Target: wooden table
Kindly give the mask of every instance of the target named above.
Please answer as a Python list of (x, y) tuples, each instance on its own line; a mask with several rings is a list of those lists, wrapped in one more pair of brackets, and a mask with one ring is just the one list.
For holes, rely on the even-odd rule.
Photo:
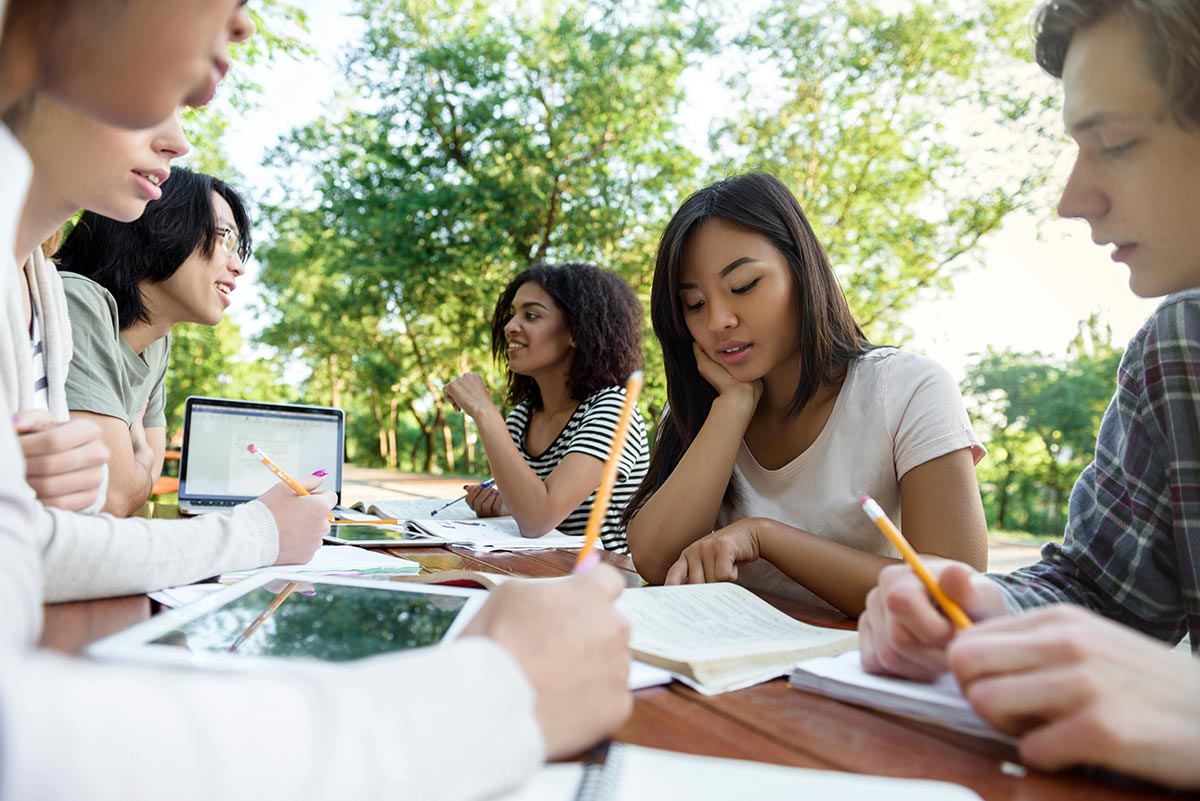
[[(750, 759), (800, 767), (841, 770), (889, 776), (946, 780), (967, 786), (989, 801), (1043, 801), (1070, 799), (1105, 801), (1170, 797), (1161, 790), (1111, 777), (1099, 777), (1076, 772), (1052, 775), (1031, 771), (1023, 778), (1002, 772), (1003, 763), (1018, 761), (1013, 748), (931, 726), (855, 707), (789, 687), (783, 678), (744, 690), (707, 698), (678, 683), (637, 691), (633, 714), (615, 735), (619, 741), (697, 754)], [(103, 601), (47, 606), (45, 646), (75, 654), (88, 642), (119, 630), (150, 615), (150, 604), (144, 596)], [(575, 552), (553, 551), (483, 554), (459, 548), (393, 549), (394, 554), (419, 562), (426, 572), (466, 569), (533, 577), (560, 576), (570, 571)], [(854, 621), (780, 598), (763, 597), (793, 617), (815, 624), (854, 628)], [(602, 559), (622, 571), (631, 587), (641, 583), (628, 558), (604, 552)]]

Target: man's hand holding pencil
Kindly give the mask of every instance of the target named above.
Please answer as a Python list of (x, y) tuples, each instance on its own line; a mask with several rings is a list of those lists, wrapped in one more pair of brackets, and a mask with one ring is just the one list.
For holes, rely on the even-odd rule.
[[(946, 648), (958, 630), (934, 599), (925, 585), (907, 564), (888, 566), (879, 573), (878, 583), (867, 596), (865, 611), (859, 620), (860, 641), (864, 668), (870, 672), (891, 674), (929, 682), (947, 671)], [(1002, 592), (992, 581), (963, 563), (924, 556), (923, 563), (942, 591), (975, 622), (1008, 615)]]

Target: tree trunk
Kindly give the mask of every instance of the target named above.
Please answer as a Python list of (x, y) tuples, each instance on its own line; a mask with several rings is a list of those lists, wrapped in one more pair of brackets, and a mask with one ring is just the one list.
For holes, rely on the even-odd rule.
[(390, 464), (386, 435), (388, 425), (384, 418), (380, 400), (380, 394), (377, 389), (372, 389), (371, 394), (372, 409), (377, 425), (377, 432), (379, 448), (379, 454), (386, 464)]
[(399, 467), (397, 443), (398, 413), (399, 400), (393, 397), (389, 405), (389, 415), (387, 431), (387, 450), (388, 452), (387, 461), (390, 468), (395, 469)]
[[(474, 455), (476, 436), (474, 428), (468, 415), (462, 414), (462, 426), (464, 449), (464, 469), (467, 474), (474, 474)], [(460, 356), (460, 374), (465, 374), (470, 369), (465, 351)]]
[[(410, 412), (420, 428), (422, 441), (425, 447), (424, 461), (420, 472), (432, 473), (434, 448), (433, 443), (433, 426), (422, 417), (413, 399), (409, 397), (407, 404)], [(417, 462), (414, 457), (414, 466)]]

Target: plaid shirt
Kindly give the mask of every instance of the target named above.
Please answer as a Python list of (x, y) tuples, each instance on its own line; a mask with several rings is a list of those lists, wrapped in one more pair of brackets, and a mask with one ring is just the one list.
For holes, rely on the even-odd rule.
[(1064, 543), (1045, 545), (1040, 562), (1006, 576), (992, 575), (1014, 607), (1022, 608), (1064, 602), (1081, 605), (1157, 638), (1174, 643), (1189, 631), (1193, 652), (1200, 654), (1200, 288), (1167, 297), (1129, 344), (1118, 371), (1118, 387), (1100, 426), (1094, 461), (1082, 473), (1072, 489)]

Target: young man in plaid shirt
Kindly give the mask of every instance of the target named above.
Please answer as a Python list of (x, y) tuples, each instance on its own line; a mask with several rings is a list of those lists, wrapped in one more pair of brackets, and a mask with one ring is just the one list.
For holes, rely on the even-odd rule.
[[(1132, 292), (1143, 297), (1168, 296), (1130, 343), (1118, 371), (1118, 388), (1100, 427), (1094, 461), (1080, 476), (1072, 492), (1064, 544), (1045, 546), (1040, 563), (1005, 576), (979, 575), (963, 564), (944, 561), (930, 564), (945, 590), (978, 624), (957, 634), (906, 565), (883, 570), (860, 621), (865, 669), (926, 680), (952, 669), (975, 710), (999, 729), (1018, 736), (1025, 763), (1045, 770), (1090, 763), (1178, 787), (1200, 788), (1200, 581), (1200, 217), (1200, 4), (1193, 0), (1049, 0), (1039, 13), (1036, 56), (1043, 68), (1063, 81), (1065, 127), (1078, 144), (1078, 156), (1059, 205), (1060, 215), (1087, 220), (1095, 242), (1114, 246), (1112, 258), (1129, 266)], [(1189, 633), (1193, 657), (1169, 648)]]

